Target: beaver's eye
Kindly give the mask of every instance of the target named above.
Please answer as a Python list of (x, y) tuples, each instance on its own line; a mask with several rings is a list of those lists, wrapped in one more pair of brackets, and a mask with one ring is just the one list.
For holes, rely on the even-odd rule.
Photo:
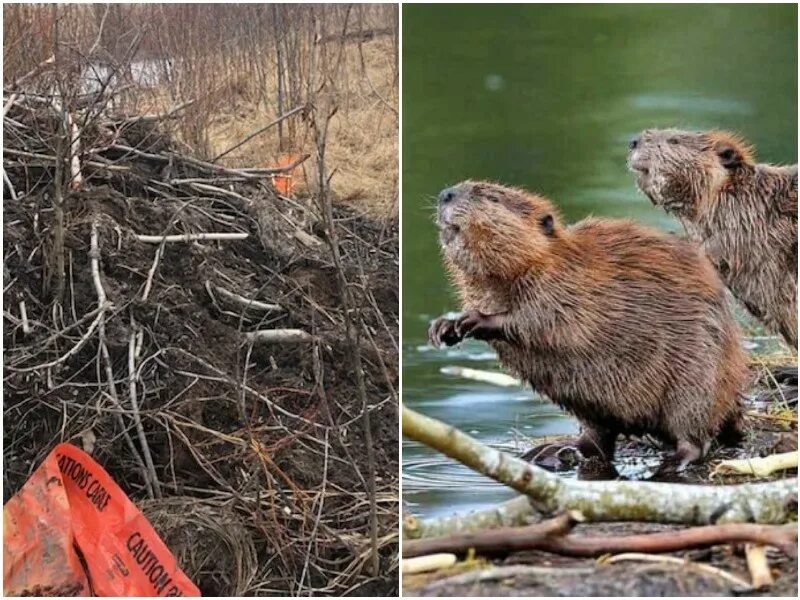
[(554, 220), (552, 216), (548, 214), (540, 219), (540, 226), (543, 232), (547, 235), (552, 235), (554, 228)]
[(672, 145), (677, 145), (679, 142), (678, 138), (674, 137), (671, 137), (667, 139), (667, 142)]
[(493, 202), (494, 203), (499, 203), (500, 201), (498, 197), (496, 196), (488, 196), (489, 201)]

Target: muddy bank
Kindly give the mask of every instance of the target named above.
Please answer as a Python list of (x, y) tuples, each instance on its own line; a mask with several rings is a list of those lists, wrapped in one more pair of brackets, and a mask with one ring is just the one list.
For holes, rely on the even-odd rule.
[[(397, 385), (398, 253), (396, 221), (375, 221), (341, 204), (332, 207), (341, 268), (332, 260), (331, 241), (317, 199), (278, 196), (265, 169), (227, 169), (187, 157), (153, 119), (101, 117), (81, 131), (81, 184), (64, 179), (61, 203), (54, 196), (60, 123), (49, 110), (21, 99), (12, 105), (5, 122), (4, 166), (10, 180), (4, 194), (4, 501), (18, 489), (56, 443), (67, 440), (90, 451), (149, 517), (185, 571), (205, 595), (332, 594), (393, 595), (397, 589)], [(341, 294), (343, 277), (354, 301), (351, 317), (355, 348), (347, 340)], [(375, 473), (371, 469), (359, 386), (363, 383), (371, 424)], [(256, 332), (276, 330), (302, 331), (300, 341), (265, 342)], [(356, 376), (351, 357), (361, 356), (363, 380)], [(225, 234), (219, 241), (190, 237), (208, 232)], [(371, 506), (376, 515), (377, 541), (371, 542)], [(379, 573), (370, 570), (377, 549)]]
[[(768, 553), (775, 583), (768, 589), (744, 593), (726, 580), (697, 569), (694, 565), (630, 562), (603, 564), (594, 559), (577, 559), (541, 552), (526, 552), (496, 561), (464, 566), (434, 575), (404, 576), (404, 594), (426, 596), (557, 596), (562, 597), (601, 596), (727, 596), (734, 595), (775, 596), (797, 596), (797, 565), (795, 560), (778, 553)], [(671, 554), (691, 561), (716, 567), (748, 580), (748, 571), (743, 553), (726, 545), (712, 548)], [(573, 535), (617, 535), (663, 531), (668, 527), (630, 523), (577, 526)]]
[[(767, 555), (774, 582), (768, 589), (752, 590), (731, 581), (718, 573), (708, 572), (708, 566), (720, 569), (748, 583), (750, 579), (743, 544), (720, 544), (708, 548), (669, 552), (658, 556), (689, 561), (678, 565), (667, 562), (607, 561), (609, 557), (577, 558), (540, 550), (509, 552), (489, 557), (462, 556), (454, 567), (433, 573), (403, 576), (403, 586), (405, 595), (444, 596), (727, 596), (732, 594), (797, 596), (797, 558), (788, 556), (776, 549), (768, 548)], [(714, 448), (707, 462), (692, 467), (673, 481), (703, 485), (765, 481), (771, 479), (796, 476), (796, 469), (779, 473), (767, 479), (750, 476), (711, 475), (714, 465), (723, 459), (751, 457), (795, 450), (797, 446), (797, 403), (788, 395), (783, 395), (768, 384), (767, 366), (757, 366), (759, 382), (750, 395), (746, 425), (747, 435), (738, 448)], [(617, 462), (627, 465), (626, 473), (640, 471), (642, 480), (648, 478), (664, 452), (646, 440), (619, 440), (617, 444)], [(580, 523), (569, 533), (574, 537), (618, 536), (682, 530), (683, 526), (634, 522), (613, 523)], [(574, 465), (562, 464), (563, 469), (572, 469)]]

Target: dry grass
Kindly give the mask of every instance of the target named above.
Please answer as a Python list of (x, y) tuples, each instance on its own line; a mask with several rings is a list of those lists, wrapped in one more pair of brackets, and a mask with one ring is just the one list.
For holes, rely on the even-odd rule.
[[(397, 7), (390, 5), (194, 5), (183, 4), (50, 6), (27, 4), (4, 8), (4, 82), (7, 87), (52, 55), (56, 47), (64, 64), (86, 59), (97, 65), (118, 68), (127, 90), (115, 99), (115, 108), (127, 113), (159, 112), (191, 99), (196, 101), (173, 122), (176, 136), (196, 155), (210, 160), (284, 112), (308, 102), (339, 108), (328, 132), (326, 164), (332, 176), (330, 186), (334, 196), (373, 216), (392, 219), (397, 215), (398, 159), (398, 130)], [(284, 122), (281, 140), (276, 126), (219, 161), (224, 165), (272, 166), (281, 152), (313, 153), (315, 147), (311, 125), (298, 114)], [(313, 195), (316, 174), (310, 171), (311, 160), (299, 176), (298, 195)], [(149, 82), (119, 66), (145, 61), (151, 70)], [(73, 79), (78, 75), (62, 69), (57, 79)], [(35, 91), (50, 94), (52, 86)]]
[[(397, 90), (393, 62), (392, 38), (382, 36), (364, 44), (350, 43), (345, 46), (344, 67), (350, 74), (348, 85), (338, 111), (330, 125), (326, 162), (333, 173), (331, 189), (337, 198), (378, 217), (393, 217), (397, 215), (398, 187), (398, 149)], [(255, 80), (238, 79), (231, 82), (233, 102), (229, 110), (221, 109), (208, 125), (208, 150), (211, 156), (219, 155), (276, 117), (274, 110), (256, 99)], [(222, 159), (221, 163), (231, 166), (269, 166), (275, 164), (280, 153), (277, 128), (272, 128)], [(299, 154), (314, 153), (314, 143), (310, 131), (301, 126), (296, 136), (284, 147), (285, 151)], [(312, 193), (317, 176), (310, 161), (298, 172), (296, 194), (303, 196)], [(364, 57), (364, 69), (360, 63), (361, 50)]]

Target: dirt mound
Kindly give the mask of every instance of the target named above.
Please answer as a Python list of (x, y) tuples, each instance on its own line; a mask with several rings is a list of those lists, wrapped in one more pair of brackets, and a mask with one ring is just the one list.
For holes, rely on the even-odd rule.
[[(397, 591), (398, 429), (397, 424), (398, 224), (373, 221), (344, 206), (333, 206), (335, 232), (327, 231), (317, 200), (285, 198), (274, 192), (267, 169), (228, 169), (182, 155), (155, 119), (102, 117), (89, 119), (81, 128), (78, 181), (69, 161), (57, 158), (68, 143), (56, 113), (25, 98), (13, 104), (5, 118), (4, 263), (4, 500), (16, 491), (56, 443), (68, 440), (89, 450), (146, 513), (204, 595), (284, 594), (329, 594), (394, 595)], [(370, 467), (353, 353), (360, 354), (374, 446), (374, 494), (370, 492)], [(380, 573), (373, 576), (370, 507), (375, 505)], [(348, 342), (341, 290), (350, 289), (354, 344)], [(332, 257), (333, 237), (339, 242), (340, 268)]]

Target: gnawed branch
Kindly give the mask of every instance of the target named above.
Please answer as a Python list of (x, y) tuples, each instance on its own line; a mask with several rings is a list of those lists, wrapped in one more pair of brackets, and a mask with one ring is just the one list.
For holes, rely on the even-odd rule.
[(797, 468), (798, 464), (798, 451), (776, 454), (764, 457), (757, 457), (742, 459), (721, 461), (714, 469), (712, 475), (727, 474), (738, 474), (753, 475), (761, 477), (766, 477), (777, 471)]

